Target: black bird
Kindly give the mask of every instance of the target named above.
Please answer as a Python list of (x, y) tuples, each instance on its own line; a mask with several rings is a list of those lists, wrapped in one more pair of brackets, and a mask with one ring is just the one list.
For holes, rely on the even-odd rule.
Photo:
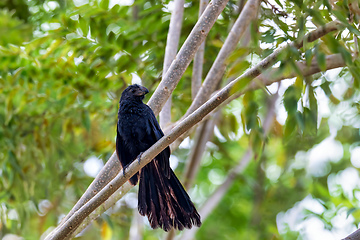
[[(141, 215), (147, 216), (152, 228), (156, 228), (160, 227), (167, 232), (172, 228), (182, 230), (185, 228), (190, 228), (194, 225), (199, 227), (201, 223), (200, 217), (187, 193), (169, 165), (170, 150), (168, 146), (160, 153), (148, 164), (132, 177), (129, 180), (132, 185), (136, 185), (140, 176), (138, 199), (138, 210)], [(147, 88), (134, 84), (126, 88), (121, 95), (118, 116), (116, 147), (117, 155), (124, 170), (132, 161), (140, 157), (141, 153), (145, 151), (164, 135), (151, 108), (143, 103), (144, 96), (149, 92)]]

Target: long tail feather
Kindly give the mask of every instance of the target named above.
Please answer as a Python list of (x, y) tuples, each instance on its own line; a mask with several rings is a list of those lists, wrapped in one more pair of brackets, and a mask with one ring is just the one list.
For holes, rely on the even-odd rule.
[(160, 165), (156, 161), (152, 161), (141, 170), (139, 187), (138, 204), (139, 214), (147, 216), (152, 228), (157, 228), (159, 227), (167, 231), (173, 228), (180, 230), (194, 226), (200, 226), (201, 224), (200, 216), (196, 210), (188, 195), (172, 170), (169, 171), (169, 178), (163, 171)]

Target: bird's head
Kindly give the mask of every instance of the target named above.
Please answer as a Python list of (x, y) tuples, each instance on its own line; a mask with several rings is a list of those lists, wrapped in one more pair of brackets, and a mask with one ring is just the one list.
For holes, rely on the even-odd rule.
[(149, 93), (149, 90), (146, 88), (137, 84), (133, 84), (133, 85), (128, 86), (123, 92), (121, 96), (120, 102), (126, 99), (138, 101), (142, 101), (147, 93)]

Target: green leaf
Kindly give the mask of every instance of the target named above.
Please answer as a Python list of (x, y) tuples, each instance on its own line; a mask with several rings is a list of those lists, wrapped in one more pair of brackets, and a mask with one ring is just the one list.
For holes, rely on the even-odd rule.
[(303, 114), (300, 112), (298, 110), (295, 114), (295, 118), (298, 125), (300, 129), (300, 130), (304, 131), (305, 129), (305, 120)]
[(285, 123), (284, 134), (284, 139), (285, 141), (290, 138), (292, 137), (295, 132), (297, 126), (296, 122), (295, 115), (288, 115), (288, 116)]
[(242, 91), (251, 81), (252, 79), (250, 77), (246, 77), (242, 79), (235, 83), (233, 87), (230, 92), (230, 95), (234, 94), (234, 93)]
[(85, 37), (88, 35), (89, 29), (89, 25), (87, 21), (87, 19), (86, 21), (83, 17), (79, 16), (79, 20), (80, 28), (82, 32)]
[(308, 108), (304, 108), (304, 114), (303, 112), (304, 118), (304, 124), (305, 122), (304, 131), (304, 135), (315, 136), (317, 135), (317, 108), (316, 111)]
[(309, 92), (308, 95), (309, 99), (309, 103), (310, 109), (314, 109), (315, 112), (316, 110), (316, 116), (317, 114), (317, 110), (318, 106), (317, 101), (314, 90), (314, 87), (310, 85), (308, 85)]
[(333, 10), (332, 12), (336, 17), (338, 20), (347, 25), (348, 25), (348, 22), (346, 14), (342, 11), (338, 10)]
[(329, 2), (329, 0), (323, 0), (324, 7), (325, 5), (326, 7), (330, 13), (331, 11), (332, 13), (332, 8)]
[(348, 26), (347, 24), (347, 29), (354, 34), (358, 36), (360, 36), (360, 31), (356, 28), (349, 24)]
[(109, 9), (109, 0), (100, 0), (100, 4), (99, 2), (101, 8), (107, 10)]
[(251, 101), (249, 105), (245, 108), (246, 126), (247, 130), (249, 130), (258, 126), (258, 106), (256, 102), (252, 101)]
[(317, 62), (321, 71), (326, 71), (327, 67), (326, 66), (326, 58), (325, 54), (319, 51), (317, 53), (316, 51), (316, 56)]
[(84, 110), (85, 111), (82, 111), (81, 117), (83, 126), (84, 126), (87, 131), (90, 131), (91, 125), (91, 123), (90, 116), (88, 111)]
[(354, 212), (360, 209), (354, 207), (352, 208), (350, 208), (347, 212), (347, 217), (348, 217)]
[(339, 46), (338, 50), (345, 61), (346, 64), (349, 65), (353, 65), (353, 61), (351, 53), (344, 48), (343, 46)]
[(330, 88), (330, 82), (326, 81), (320, 85), (321, 89), (323, 90), (327, 97), (331, 97), (329, 96), (333, 93), (332, 92)]
[(114, 32), (111, 31), (108, 36), (108, 40), (110, 43), (114, 43), (116, 40), (116, 34), (115, 36)]
[(297, 64), (292, 59), (289, 61), (288, 62), (290, 65), (294, 73), (295, 72), (300, 79), (301, 77), (302, 79), (303, 73), (299, 68)]
[(301, 94), (298, 89), (297, 89), (293, 86), (291, 86), (285, 91), (283, 100), (284, 106), (286, 110), (289, 114), (295, 114), (295, 113), (297, 110), (297, 104)]
[(313, 18), (313, 20), (316, 24), (323, 25), (325, 24), (325, 22), (322, 15), (321, 15), (319, 11), (311, 9), (308, 10), (308, 11)]
[(277, 3), (282, 9), (283, 7), (282, 3), (278, 0), (275, 0), (276, 4)]
[(328, 48), (329, 48), (331, 52), (336, 53), (338, 53), (341, 46), (338, 40), (336, 40), (333, 36), (329, 35), (327, 35), (323, 37), (323, 40), (327, 47)]
[(264, 147), (263, 134), (260, 130), (261, 129), (252, 129), (250, 133), (250, 140), (253, 152), (254, 152), (254, 158), (257, 159), (260, 157), (261, 157), (263, 148)]
[(24, 179), (25, 179), (25, 176), (16, 158), (14, 153), (12, 151), (8, 151), (8, 160), (11, 165), (16, 172)]
[(238, 62), (232, 66), (228, 72), (227, 76), (238, 76), (242, 73), (247, 69), (249, 68), (250, 64), (249, 62), (245, 61), (240, 61)]
[(244, 107), (242, 116), (244, 117), (245, 121), (246, 128), (248, 131), (253, 128), (257, 128), (259, 126), (258, 117), (258, 105), (254, 99), (255, 97), (253, 92), (248, 92), (244, 95), (243, 100)]
[(360, 87), (360, 76), (359, 69), (353, 66), (349, 66), (350, 73), (351, 73), (354, 79), (354, 85), (358, 90)]
[(305, 59), (307, 66), (310, 66), (313, 58), (314, 56), (313, 51), (310, 49), (309, 49), (305, 51)]

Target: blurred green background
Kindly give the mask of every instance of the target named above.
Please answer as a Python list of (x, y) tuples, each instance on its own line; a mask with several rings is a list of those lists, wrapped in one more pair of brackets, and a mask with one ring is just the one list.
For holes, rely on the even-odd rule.
[[(248, 239), (316, 239), (320, 236), (330, 239), (340, 239), (355, 230), (360, 218), (359, 203), (360, 196), (359, 171), (360, 164), (359, 107), (359, 59), (351, 61), (351, 55), (358, 52), (358, 16), (351, 14), (344, 0), (332, 6), (326, 1), (293, 1), (262, 2), (258, 20), (251, 23), (249, 35), (251, 39), (248, 47), (239, 46), (229, 58), (224, 83), (230, 78), (236, 77), (270, 53), (283, 42), (293, 40), (318, 26), (337, 18), (345, 22), (352, 18), (347, 29), (306, 45), (300, 52), (289, 51), (279, 64), (282, 73), (297, 72), (298, 78), (283, 82), (279, 88), (280, 97), (275, 105), (277, 116), (268, 136), (262, 138), (262, 125), (268, 109), (269, 93), (275, 93), (278, 85), (246, 94), (223, 108), (216, 125), (214, 138), (208, 144), (194, 188), (188, 190), (198, 208), (226, 178), (230, 170), (236, 166), (249, 146), (255, 151), (255, 158), (235, 181), (220, 203), (204, 222), (196, 235), (197, 239)], [(150, 89), (147, 101), (161, 79), (161, 74), (172, 2), (151, 0), (125, 1), (78, 0), (70, 1), (4, 0), (0, 2), (0, 238), (16, 236), (25, 239), (38, 239), (67, 213), (94, 178), (83, 170), (86, 160), (96, 157), (104, 163), (114, 151), (118, 103), (121, 92), (134, 78), (141, 77), (143, 85)], [(128, 239), (136, 204), (136, 187), (112, 209), (106, 212), (83, 233), (82, 239)], [(206, 39), (204, 69), (205, 77), (239, 13), (243, 1), (230, 1)], [(317, 59), (322, 69), (326, 71), (325, 56), (340, 52), (346, 60), (347, 67), (303, 78), (294, 63), (300, 60), (307, 62)], [(172, 119), (176, 122), (191, 104), (191, 64), (173, 94)], [(199, 1), (186, 1), (180, 45), (184, 42), (197, 20)], [(177, 174), (181, 177), (189, 151), (194, 144), (192, 135), (173, 154)], [(151, 230), (146, 221), (142, 239), (162, 239), (165, 235), (162, 230)]]

